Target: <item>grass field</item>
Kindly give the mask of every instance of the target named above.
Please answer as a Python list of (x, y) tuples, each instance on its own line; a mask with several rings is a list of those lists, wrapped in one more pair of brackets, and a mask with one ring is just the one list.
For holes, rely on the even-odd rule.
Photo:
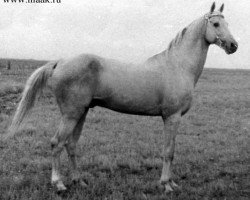
[[(58, 196), (50, 184), (51, 169), (50, 158), (51, 154), (49, 141), (55, 132), (59, 121), (59, 112), (53, 97), (49, 92), (45, 92), (36, 104), (25, 124), (18, 132), (14, 138), (7, 142), (0, 142), (0, 199), (36, 200), (63, 199), (110, 200), (133, 199), (155, 200), (172, 199), (197, 199), (250, 200), (250, 71), (206, 69), (203, 73), (196, 87), (193, 108), (184, 117), (177, 137), (174, 164), (175, 181), (181, 186), (181, 190), (166, 195), (158, 185), (161, 171), (161, 155), (163, 140), (162, 131), (163, 127), (161, 118), (155, 117), (145, 117), (121, 114), (100, 108), (90, 109), (77, 149), (78, 161), (83, 178), (88, 180), (88, 187), (84, 189), (76, 185), (71, 185), (68, 176), (68, 160), (65, 151), (62, 156), (62, 170), (65, 177), (65, 182), (69, 188), (68, 192)], [(0, 71), (0, 134), (4, 134), (10, 122), (18, 101), (26, 79), (35, 67), (12, 67), (10, 71), (2, 67)]]

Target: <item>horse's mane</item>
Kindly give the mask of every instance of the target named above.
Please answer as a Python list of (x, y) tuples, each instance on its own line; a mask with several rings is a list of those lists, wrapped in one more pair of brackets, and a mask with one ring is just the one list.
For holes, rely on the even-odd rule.
[(182, 40), (188, 28), (189, 27), (187, 27), (183, 28), (180, 32), (178, 32), (175, 38), (169, 43), (168, 50), (172, 50), (171, 49), (174, 45), (179, 44)]

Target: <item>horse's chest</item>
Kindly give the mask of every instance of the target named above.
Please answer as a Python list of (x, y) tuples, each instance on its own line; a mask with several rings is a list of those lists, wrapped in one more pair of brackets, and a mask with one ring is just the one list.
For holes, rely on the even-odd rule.
[(166, 114), (164, 115), (170, 115), (179, 111), (182, 113), (185, 113), (191, 106), (192, 102), (192, 98), (193, 88), (186, 83), (186, 84), (171, 85), (171, 87), (166, 87), (166, 89), (164, 92), (162, 102), (162, 112)]

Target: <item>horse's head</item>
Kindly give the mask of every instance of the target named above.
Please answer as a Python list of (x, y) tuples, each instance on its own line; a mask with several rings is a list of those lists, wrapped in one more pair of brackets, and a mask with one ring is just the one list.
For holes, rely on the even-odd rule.
[(224, 49), (227, 54), (230, 54), (235, 53), (238, 47), (238, 44), (230, 32), (228, 28), (228, 23), (226, 22), (222, 13), (224, 8), (224, 4), (222, 4), (222, 5), (218, 11), (214, 11), (215, 9), (215, 3), (213, 3), (211, 7), (211, 9), (209, 13), (205, 15), (205, 19), (207, 22), (207, 26), (205, 36), (206, 41), (210, 44), (215, 44)]

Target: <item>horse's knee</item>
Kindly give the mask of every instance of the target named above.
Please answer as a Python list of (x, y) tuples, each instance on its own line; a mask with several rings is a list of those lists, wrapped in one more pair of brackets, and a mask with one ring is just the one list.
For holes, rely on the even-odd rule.
[(172, 153), (171, 153), (165, 157), (165, 160), (172, 162), (174, 158), (174, 154)]
[(76, 145), (74, 142), (69, 142), (71, 143), (66, 143), (65, 145), (67, 152), (69, 156), (74, 156), (75, 155)]

